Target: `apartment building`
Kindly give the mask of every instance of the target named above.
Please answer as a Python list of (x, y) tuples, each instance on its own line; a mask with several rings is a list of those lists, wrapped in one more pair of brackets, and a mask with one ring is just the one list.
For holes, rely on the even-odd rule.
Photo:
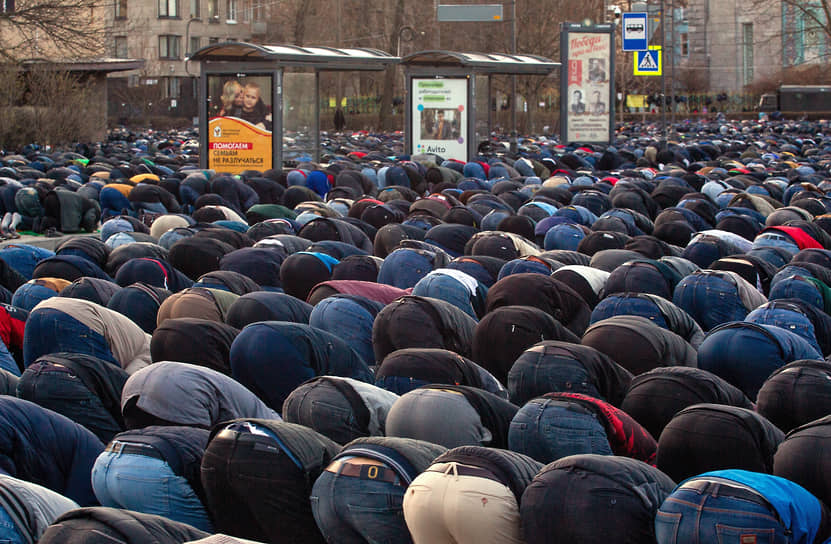
[(116, 74), (110, 78), (110, 116), (120, 118), (150, 114), (189, 118), (196, 115), (198, 64), (187, 61), (189, 55), (208, 44), (231, 40), (240, 41), (255, 41), (266, 33), (270, 0), (114, 0), (103, 16), (111, 19), (110, 53), (112, 57), (146, 59), (142, 70)]

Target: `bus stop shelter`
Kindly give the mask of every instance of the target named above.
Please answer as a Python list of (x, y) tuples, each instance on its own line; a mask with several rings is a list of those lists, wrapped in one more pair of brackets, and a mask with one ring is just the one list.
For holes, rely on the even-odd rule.
[(400, 64), (404, 65), (407, 90), (405, 125), (405, 149), (409, 154), (431, 153), (463, 161), (475, 156), (480, 142), (488, 139), (493, 127), (492, 104), (492, 75), (548, 76), (561, 65), (541, 56), (521, 54), (477, 53), (434, 50), (414, 53), (403, 58)]
[(319, 46), (263, 45), (239, 42), (226, 42), (207, 46), (194, 53), (190, 59), (199, 62), (201, 67), (199, 117), (201, 167), (236, 173), (248, 170), (264, 170), (282, 167), (284, 160), (308, 156), (317, 162), (320, 157), (320, 73), (324, 71), (380, 71), (400, 60), (380, 50), (364, 48), (336, 48)]

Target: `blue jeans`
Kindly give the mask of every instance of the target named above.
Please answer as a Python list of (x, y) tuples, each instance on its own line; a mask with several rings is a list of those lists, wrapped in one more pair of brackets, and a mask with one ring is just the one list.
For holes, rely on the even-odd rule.
[(72, 352), (91, 355), (112, 363), (120, 367), (113, 354), (105, 337), (101, 334), (94, 331), (79, 321), (59, 310), (51, 308), (45, 308), (31, 313), (27, 321), (23, 347), (24, 365), (29, 366), (39, 357), (50, 353), (65, 352)]
[(756, 249), (764, 247), (773, 247), (782, 248), (794, 255), (799, 252), (799, 248), (797, 244), (787, 236), (768, 232), (760, 235), (754, 239), (752, 248)]
[(527, 455), (545, 464), (570, 455), (585, 454), (613, 455), (605, 430), (595, 415), (578, 405), (561, 400), (538, 398), (531, 400), (516, 413), (509, 427), (508, 442), (510, 450)]
[(0, 507), (0, 544), (25, 544), (27, 541), (21, 534), (12, 519), (4, 508)]
[(785, 533), (785, 528), (767, 506), (746, 499), (719, 495), (718, 490), (719, 484), (714, 483), (704, 492), (688, 489), (677, 489), (666, 499), (659, 509), (655, 522), (656, 539), (658, 544), (741, 544), (743, 536), (756, 536), (758, 544), (787, 544), (791, 541)]
[(107, 410), (98, 396), (87, 388), (84, 382), (68, 368), (48, 362), (37, 362), (27, 368), (17, 385), (17, 396), (63, 415), (90, 430), (106, 445), (115, 435), (124, 430)]
[(342, 544), (392, 544), (412, 542), (404, 517), (402, 506), (406, 485), (377, 480), (365, 479), (324, 471), (315, 482), (310, 497), (313, 515), (317, 525), (327, 542)]
[(26, 278), (27, 280), (32, 278), (36, 266), (42, 260), (55, 255), (54, 252), (46, 249), (26, 244), (15, 244), (4, 246), (0, 252), (0, 258)]
[(112, 187), (103, 187), (99, 194), (99, 201), (102, 211), (106, 215), (118, 215), (124, 212), (129, 213), (133, 212), (133, 205), (126, 196), (116, 189)]
[(595, 385), (591, 380), (584, 366), (577, 361), (572, 360), (558, 361), (554, 360), (554, 356), (549, 357), (533, 352), (525, 352), (515, 363), (508, 374), (507, 385), (510, 401), (520, 406), (535, 397), (551, 392), (582, 393), (603, 400)]
[(166, 461), (141, 454), (104, 451), (99, 455), (93, 467), (91, 476), (93, 489), (102, 506), (126, 509), (161, 516), (190, 525), (213, 534), (213, 527), (206, 510), (190, 485), (184, 477), (176, 475)]
[(741, 299), (736, 287), (725, 280), (700, 276), (682, 280), (674, 292), (672, 302), (684, 310), (706, 331), (724, 323), (743, 320), (748, 312)]
[(354, 439), (368, 434), (366, 428), (359, 423), (348, 399), (342, 395), (334, 385), (327, 381), (317, 381), (310, 384), (303, 385), (298, 394), (290, 394), (284, 403), (282, 415), (285, 421), (300, 424), (309, 427), (340, 444), (345, 444)]
[(428, 380), (422, 380), (404, 376), (385, 376), (380, 378), (376, 379), (375, 384), (376, 386), (392, 392), (401, 395), (430, 383)]

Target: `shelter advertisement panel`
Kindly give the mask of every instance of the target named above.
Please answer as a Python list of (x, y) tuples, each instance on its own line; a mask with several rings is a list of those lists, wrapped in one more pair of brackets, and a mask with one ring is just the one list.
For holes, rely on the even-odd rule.
[(443, 157), (467, 161), (467, 144), (468, 78), (413, 78), (411, 83), (412, 101), (411, 130), (414, 153), (435, 153)]
[(571, 31), (564, 29), (562, 36), (563, 65), (565, 69), (562, 79), (561, 92), (561, 137), (565, 142), (610, 143), (613, 134), (614, 110), (614, 86), (613, 27), (605, 24), (603, 28), (597, 27)]
[(223, 172), (235, 174), (248, 170), (258, 170), (262, 171), (272, 168), (272, 133), (273, 123), (271, 99), (273, 82), (271, 75), (230, 74), (226, 75), (209, 75), (208, 80), (208, 110), (209, 114), (208, 137), (208, 168)]

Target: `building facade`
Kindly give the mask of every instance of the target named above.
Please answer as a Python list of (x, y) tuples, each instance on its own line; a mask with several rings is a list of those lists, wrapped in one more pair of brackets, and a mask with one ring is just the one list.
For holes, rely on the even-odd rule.
[(196, 115), (199, 66), (186, 60), (192, 53), (204, 46), (225, 41), (255, 41), (266, 32), (269, 7), (272, 3), (267, 0), (114, 0), (113, 4), (101, 9), (108, 10), (102, 16), (111, 20), (109, 42), (110, 54), (116, 58), (137, 58), (146, 60), (144, 69), (125, 73), (110, 78), (110, 117), (125, 123), (134, 117), (153, 115), (191, 118)]
[(761, 3), (754, 0), (690, 0), (682, 15), (681, 25), (687, 31), (679, 34), (676, 49), (678, 56), (678, 65), (691, 80), (697, 81), (709, 91), (733, 93), (738, 92), (757, 81), (773, 76), (783, 68), (782, 3), (777, 1)]

